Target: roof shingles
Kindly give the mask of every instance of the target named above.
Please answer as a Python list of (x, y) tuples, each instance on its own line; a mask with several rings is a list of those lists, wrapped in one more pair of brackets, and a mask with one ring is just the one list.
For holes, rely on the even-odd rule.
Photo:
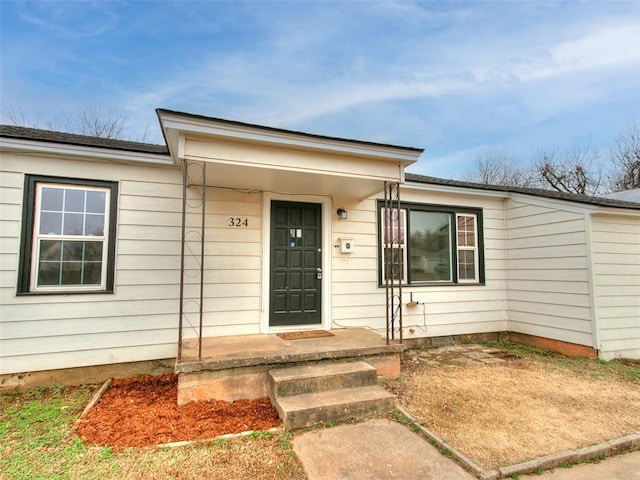
[[(168, 155), (168, 148), (164, 145), (150, 144), (123, 140), (102, 138), (61, 132), (9, 125), (0, 125), (0, 137), (64, 144), (120, 150), (153, 154)], [(458, 188), (515, 193), (555, 199), (598, 206), (640, 210), (640, 203), (617, 200), (609, 198), (587, 196), (554, 191), (513, 186), (492, 185), (444, 179), (416, 174), (406, 173), (407, 182), (446, 186)]]
[(9, 125), (0, 125), (0, 137), (48, 142), (61, 144), (76, 145), (109, 149), (122, 150), (144, 153), (168, 155), (168, 148), (164, 145), (158, 145), (115, 139), (104, 138), (68, 133), (24, 127)]

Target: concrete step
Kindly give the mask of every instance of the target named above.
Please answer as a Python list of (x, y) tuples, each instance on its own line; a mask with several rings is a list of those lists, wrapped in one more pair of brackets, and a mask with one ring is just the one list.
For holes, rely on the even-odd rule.
[(277, 410), (286, 430), (309, 427), (315, 424), (355, 418), (365, 418), (385, 414), (394, 408), (395, 396), (378, 385), (339, 389), (281, 397), (275, 399), (274, 405)]
[(377, 373), (374, 367), (363, 361), (355, 361), (351, 362), (330, 362), (278, 369), (269, 370), (269, 395), (272, 401), (276, 398), (339, 389), (372, 385), (377, 385)]

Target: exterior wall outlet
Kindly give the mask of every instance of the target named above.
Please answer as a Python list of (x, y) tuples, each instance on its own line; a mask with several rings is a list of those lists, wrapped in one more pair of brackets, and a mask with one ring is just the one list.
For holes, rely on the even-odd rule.
[(352, 253), (354, 250), (354, 242), (352, 238), (340, 238), (340, 243), (341, 253)]

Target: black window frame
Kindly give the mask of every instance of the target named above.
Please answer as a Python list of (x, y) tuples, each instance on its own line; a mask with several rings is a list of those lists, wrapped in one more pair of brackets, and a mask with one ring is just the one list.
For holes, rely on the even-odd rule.
[[(402, 281), (402, 286), (413, 287), (461, 286), (486, 286), (483, 214), (483, 209), (474, 207), (412, 202), (400, 202), (400, 210), (406, 210), (406, 242), (405, 246), (407, 259), (406, 272), (406, 279)], [(453, 228), (450, 237), (450, 246), (452, 254), (452, 263), (451, 267), (452, 281), (411, 281), (411, 249), (409, 240), (411, 229), (411, 211), (446, 213), (450, 215)], [(478, 281), (459, 281), (459, 273), (457, 239), (457, 229), (456, 214), (468, 214), (475, 215), (476, 219), (478, 259)], [(378, 283), (379, 287), (384, 287), (386, 282), (383, 273), (383, 254), (382, 217), (385, 204), (383, 200), (377, 200), (377, 232)]]
[[(55, 295), (110, 294), (114, 293), (115, 261), (118, 191), (118, 182), (110, 181), (41, 175), (25, 174), (22, 209), (22, 218), (18, 272), (17, 295)], [(109, 222), (108, 227), (106, 265), (102, 266), (106, 269), (105, 287), (101, 289), (81, 290), (71, 288), (41, 291), (37, 290), (31, 290), (31, 276), (34, 250), (34, 233), (37, 184), (53, 184), (62, 186), (87, 187), (110, 189), (109, 203), (106, 207), (109, 211)]]

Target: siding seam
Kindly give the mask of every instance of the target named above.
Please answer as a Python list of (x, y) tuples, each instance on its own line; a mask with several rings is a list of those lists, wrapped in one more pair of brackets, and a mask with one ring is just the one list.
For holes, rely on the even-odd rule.
[(585, 212), (584, 217), (587, 254), (587, 262), (588, 278), (590, 297), (592, 332), (592, 342), (593, 348), (599, 351), (600, 349), (600, 341), (599, 318), (596, 297), (595, 278), (595, 274), (593, 262), (594, 260), (592, 238), (592, 217), (590, 212)]

